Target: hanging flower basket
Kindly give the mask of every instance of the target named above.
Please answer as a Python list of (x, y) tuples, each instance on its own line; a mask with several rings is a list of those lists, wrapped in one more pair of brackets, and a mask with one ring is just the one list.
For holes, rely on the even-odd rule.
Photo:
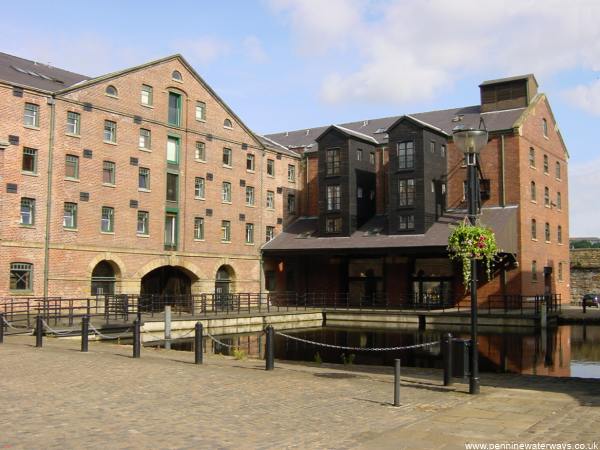
[(462, 264), (463, 280), (466, 292), (470, 285), (471, 279), (470, 260), (473, 259), (483, 260), (486, 266), (486, 271), (489, 279), (491, 279), (491, 266), (494, 259), (499, 252), (496, 242), (495, 236), (491, 229), (479, 224), (472, 225), (466, 220), (456, 226), (448, 238), (448, 250), (450, 258), (454, 260), (458, 259)]

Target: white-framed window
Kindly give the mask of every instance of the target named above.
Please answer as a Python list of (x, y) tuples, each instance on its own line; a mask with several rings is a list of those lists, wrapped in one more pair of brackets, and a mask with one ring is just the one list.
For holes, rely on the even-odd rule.
[(171, 164), (179, 164), (179, 151), (180, 139), (175, 136), (167, 136), (167, 162)]
[(221, 226), (222, 235), (222, 239), (220, 239), (224, 242), (230, 242), (231, 240), (231, 222), (226, 220), (223, 220)]
[(412, 169), (414, 166), (414, 145), (413, 141), (408, 141), (406, 142), (401, 142), (397, 144), (398, 167), (401, 169)]
[(223, 124), (224, 128), (228, 128), (229, 129), (233, 128), (233, 125), (231, 120), (227, 118), (226, 117)]
[(118, 91), (116, 87), (112, 85), (108, 85), (105, 90), (105, 94), (108, 96), (113, 97), (118, 97)]
[(80, 134), (81, 118), (80, 114), (75, 112), (69, 111), (67, 115), (66, 134), (78, 135)]
[(273, 226), (266, 226), (266, 242), (268, 242), (274, 238), (275, 232), (275, 227)]
[(195, 150), (195, 159), (199, 161), (206, 161), (206, 147), (205, 143), (201, 141), (197, 141), (196, 143)]
[(561, 178), (561, 166), (560, 162), (557, 161), (555, 164), (555, 178), (560, 180)]
[(205, 121), (206, 119), (206, 106), (205, 102), (199, 101), (196, 102), (195, 117), (197, 121)]
[(222, 201), (226, 203), (231, 203), (232, 196), (231, 183), (229, 182), (223, 182), (222, 185)]
[(178, 70), (174, 70), (171, 75), (171, 76), (173, 80), (181, 82), (182, 80), (182, 75)]
[(31, 127), (39, 127), (39, 105), (31, 103), (25, 103), (24, 110), (24, 125)]
[(545, 206), (550, 207), (550, 191), (548, 187), (545, 187), (544, 190), (544, 202)]
[(548, 174), (549, 172), (549, 160), (548, 155), (543, 155), (543, 169), (545, 174)]
[(140, 167), (139, 169), (138, 184), (138, 188), (141, 189), (146, 190), (150, 190), (150, 168)]
[(255, 191), (254, 187), (250, 186), (246, 186), (246, 205), (249, 206), (254, 206), (255, 202)]
[(232, 150), (229, 148), (224, 147), (223, 150), (223, 165), (229, 167), (233, 166), (232, 165)]
[(267, 175), (273, 177), (275, 176), (275, 161), (272, 159), (267, 159)]
[(295, 182), (296, 180), (296, 166), (292, 164), (289, 164), (288, 167), (288, 181), (291, 182)]
[(274, 209), (275, 205), (274, 198), (274, 191), (267, 191), (266, 198), (266, 208), (269, 209)]
[(363, 150), (361, 149), (357, 149), (356, 156), (357, 161), (361, 161), (363, 157)]
[(114, 162), (110, 161), (103, 161), (103, 184), (116, 185), (116, 166)]
[(206, 198), (205, 197), (205, 178), (201, 177), (195, 177), (195, 198), (202, 199)]
[(542, 120), (542, 129), (544, 137), (548, 137), (548, 126), (547, 121), (544, 117)]
[(108, 120), (104, 120), (104, 141), (107, 142), (112, 143), (116, 143), (117, 141), (117, 126), (116, 122)]
[(248, 244), (253, 244), (254, 242), (254, 224), (250, 223), (246, 223), (245, 230), (246, 231), (245, 236), (245, 243)]
[(77, 204), (75, 203), (65, 202), (64, 204), (63, 223), (63, 227), (69, 229), (77, 229)]
[(23, 197), (21, 198), (20, 211), (20, 224), (22, 225), (33, 226), (35, 223), (35, 199)]
[(14, 262), (10, 264), (10, 291), (33, 291), (33, 264), (30, 263)]
[(246, 170), (249, 171), (254, 171), (255, 169), (255, 155), (251, 153), (249, 153), (247, 154), (246, 163)]
[(103, 206), (101, 210), (101, 231), (104, 232), (110, 232), (108, 233), (114, 232), (114, 208), (110, 207)]
[(152, 106), (153, 104), (153, 90), (152, 86), (147, 85), (143, 84), (141, 89), (140, 100), (141, 104), (145, 106)]
[(140, 130), (139, 137), (139, 148), (147, 150), (151, 149), (151, 131), (148, 129), (141, 128)]
[(195, 217), (194, 220), (194, 239), (197, 240), (204, 240), (204, 218), (202, 217)]
[(22, 165), (22, 171), (33, 174), (37, 173), (37, 168), (38, 150), (31, 148), (25, 147), (23, 148)]
[(137, 229), (136, 231), (138, 235), (149, 235), (149, 212), (145, 211), (138, 211), (137, 216)]

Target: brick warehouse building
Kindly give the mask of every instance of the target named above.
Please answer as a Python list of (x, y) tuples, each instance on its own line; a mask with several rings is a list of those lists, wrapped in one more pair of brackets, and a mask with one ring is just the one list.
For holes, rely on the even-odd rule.
[[(2, 225), (0, 229), (0, 296), (31, 295), (85, 296), (99, 292), (143, 293), (256, 292), (260, 290), (350, 292), (352, 296), (383, 294), (400, 303), (406, 299), (463, 296), (457, 266), (449, 263), (445, 249), (449, 226), (463, 216), (465, 168), (451, 141), (452, 127), (461, 124), (477, 126), (483, 117), (491, 140), (482, 153), (482, 220), (494, 228), (504, 253), (491, 282), (481, 281), (480, 298), (501, 293), (530, 295), (543, 293), (545, 286), (568, 299), (568, 223), (567, 152), (544, 94), (539, 94), (533, 75), (482, 83), (482, 105), (262, 136), (251, 132), (179, 54), (93, 79), (0, 53), (0, 142), (6, 140), (0, 159)], [(553, 267), (553, 273), (544, 276), (544, 267)]]
[(253, 134), (179, 54), (101, 77), (91, 78), (0, 53), (0, 141), (6, 141), (0, 151), (1, 206), (0, 243), (0, 296), (84, 296), (102, 292), (179, 294), (217, 291), (258, 292), (261, 285), (260, 246), (295, 216), (295, 193), (298, 189), (299, 158), (296, 153)]
[(302, 154), (306, 186), (301, 194), (304, 206), (303, 216), (263, 248), (265, 271), (274, 289), (334, 293), (347, 292), (351, 302), (377, 301), (384, 296), (391, 303), (454, 302), (466, 299), (459, 266), (448, 261), (446, 246), (451, 224), (463, 219), (466, 211), (466, 168), (463, 156), (452, 143), (452, 130), (457, 126), (486, 126), (491, 137), (480, 158), (481, 221), (495, 231), (502, 254), (495, 266), (493, 279), (488, 281), (482, 270), (479, 276), (479, 301), (501, 294), (530, 296), (553, 292), (569, 300), (568, 197), (567, 162), (568, 154), (545, 95), (537, 92), (537, 83), (533, 74), (484, 82), (480, 85), (481, 101), (480, 105), (273, 134), (266, 137)]

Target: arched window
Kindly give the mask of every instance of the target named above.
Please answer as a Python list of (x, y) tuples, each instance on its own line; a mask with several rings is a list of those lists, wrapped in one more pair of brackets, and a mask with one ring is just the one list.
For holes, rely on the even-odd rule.
[(224, 121), (223, 126), (226, 128), (231, 128), (233, 127), (232, 122), (230, 119), (226, 118)]
[(550, 192), (548, 187), (545, 187), (544, 190), (544, 202), (545, 206), (550, 207)]
[(562, 208), (562, 200), (561, 193), (559, 192), (557, 192), (557, 207), (560, 211)]
[(176, 81), (182, 81), (182, 76), (180, 72), (176, 70), (175, 69), (172, 73), (172, 79)]
[(531, 181), (530, 186), (530, 191), (531, 201), (536, 201), (536, 183), (533, 181)]
[(115, 294), (116, 274), (113, 266), (109, 261), (103, 260), (96, 265), (92, 271), (91, 288), (91, 294), (94, 295)]
[(535, 167), (535, 149), (532, 147), (530, 147), (529, 152), (529, 163), (530, 167)]
[(545, 240), (546, 242), (550, 242), (551, 238), (550, 224), (547, 221), (545, 224)]
[(542, 122), (543, 134), (545, 137), (548, 137), (548, 129), (547, 120), (545, 118), (541, 120), (543, 121)]
[(531, 239), (537, 239), (537, 226), (536, 219), (532, 219), (531, 222)]
[(560, 162), (557, 161), (555, 165), (555, 176), (557, 179), (561, 179), (561, 167)]
[(105, 91), (106, 95), (113, 97), (118, 97), (118, 91), (116, 87), (112, 85), (108, 85), (110, 86), (107, 86)]
[(558, 225), (557, 230), (557, 242), (560, 244), (562, 244), (562, 226), (560, 225)]

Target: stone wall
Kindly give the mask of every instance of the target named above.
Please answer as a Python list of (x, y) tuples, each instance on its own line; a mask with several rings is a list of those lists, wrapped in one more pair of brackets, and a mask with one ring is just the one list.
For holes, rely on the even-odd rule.
[(600, 249), (570, 249), (571, 269), (571, 293), (572, 301), (580, 301), (583, 295), (587, 293), (600, 293)]

